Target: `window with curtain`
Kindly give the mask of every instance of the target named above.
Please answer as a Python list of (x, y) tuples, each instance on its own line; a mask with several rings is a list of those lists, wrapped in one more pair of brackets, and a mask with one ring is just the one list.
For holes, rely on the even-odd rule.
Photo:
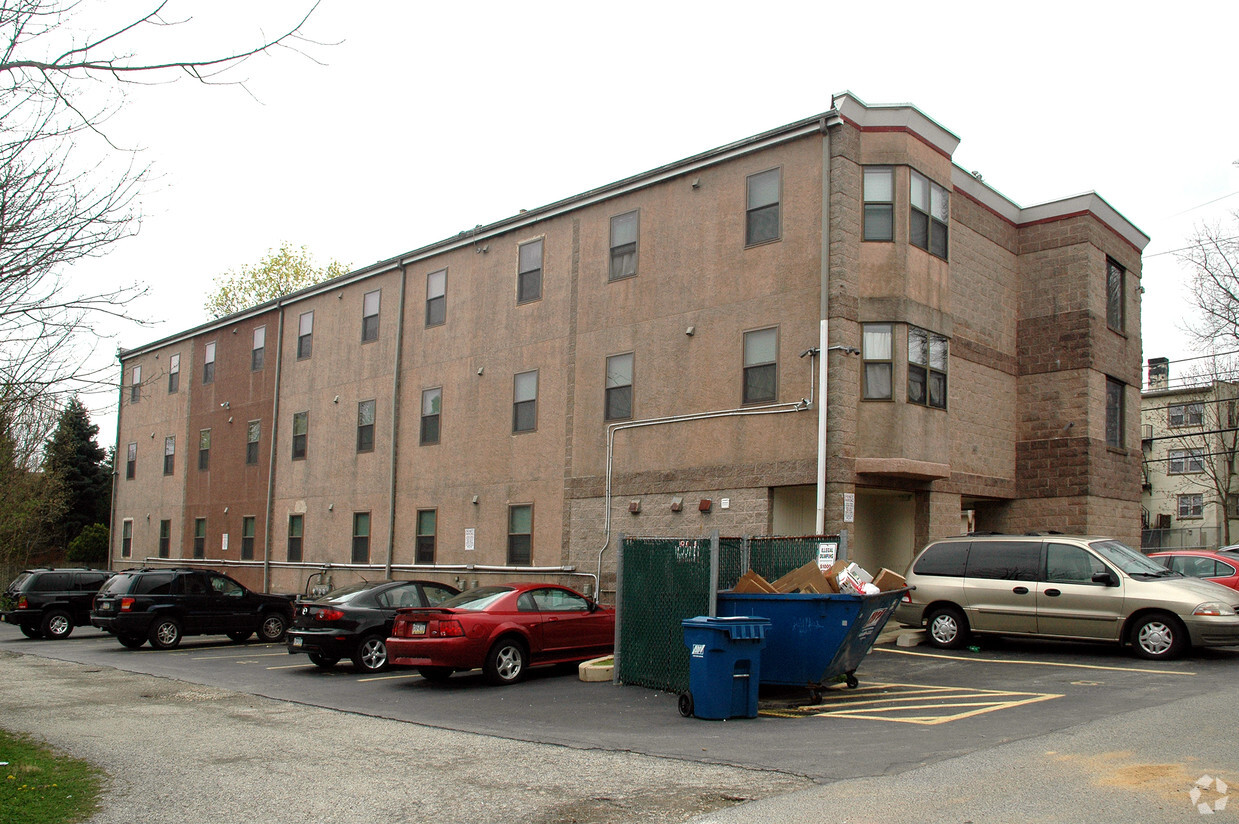
[(633, 211), (610, 218), (610, 256), (609, 279), (614, 280), (637, 275), (638, 224), (638, 212)]
[(892, 241), (894, 237), (894, 203), (893, 199), (894, 187), (894, 169), (888, 166), (865, 167), (863, 175), (863, 199), (864, 203), (863, 216), (863, 240), (868, 241)]
[(893, 400), (893, 328), (891, 323), (868, 323), (863, 325), (862, 336), (862, 354), (864, 377), (864, 386), (863, 395), (864, 399), (885, 400)]

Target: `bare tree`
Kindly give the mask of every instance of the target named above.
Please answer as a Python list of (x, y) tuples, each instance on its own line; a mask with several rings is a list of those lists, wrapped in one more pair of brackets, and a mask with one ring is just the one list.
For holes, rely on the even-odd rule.
[(1228, 224), (1205, 224), (1198, 227), (1194, 235), (1189, 238), (1189, 246), (1177, 253), (1179, 260), (1190, 271), (1192, 302), (1200, 315), (1186, 324), (1187, 331), (1191, 333), (1203, 351), (1220, 351), (1233, 348), (1239, 341), (1239, 212), (1234, 212)]
[[(0, 0), (0, 419), (23, 433), (16, 441), (25, 443), (28, 435), (45, 437), (62, 401), (73, 393), (89, 394), (115, 385), (115, 363), (92, 367), (91, 355), (101, 344), (91, 324), (102, 316), (128, 318), (131, 302), (145, 291), (140, 284), (86, 288), (66, 276), (71, 265), (106, 252), (113, 244), (136, 233), (140, 225), (139, 194), (150, 173), (136, 149), (119, 148), (104, 131), (106, 120), (124, 104), (126, 89), (132, 85), (188, 78), (199, 83), (242, 83), (231, 71), (251, 57), (285, 47), (300, 53), (307, 42), (299, 33), (319, 3), (315, 2), (273, 37), (256, 32), (249, 45), (219, 47), (215, 54), (183, 59), (144, 59), (138, 52), (160, 53), (176, 30), (193, 28), (193, 18), (173, 19), (175, 0), (163, 0), (142, 16), (115, 19), (117, 5), (90, 4), (82, 0)], [(86, 12), (114, 16), (102, 33), (80, 34)]]

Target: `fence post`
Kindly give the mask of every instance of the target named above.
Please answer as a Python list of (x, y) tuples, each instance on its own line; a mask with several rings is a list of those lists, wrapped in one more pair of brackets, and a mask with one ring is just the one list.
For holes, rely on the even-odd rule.
[[(613, 643), (612, 683), (616, 685), (620, 684), (620, 647), (623, 612), (623, 580), (624, 558), (626, 547), (626, 535), (622, 533), (618, 536), (619, 544), (619, 550), (617, 554), (616, 589), (615, 620)], [(601, 582), (599, 582), (599, 590), (601, 590)]]
[(709, 617), (717, 617), (717, 605), (720, 543), (718, 530), (714, 530), (709, 537), (710, 545), (710, 568)]

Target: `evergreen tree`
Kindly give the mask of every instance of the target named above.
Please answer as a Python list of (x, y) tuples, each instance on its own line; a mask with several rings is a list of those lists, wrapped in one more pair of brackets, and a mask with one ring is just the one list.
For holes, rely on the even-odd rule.
[(110, 476), (105, 460), (107, 452), (94, 441), (99, 428), (90, 422), (88, 411), (74, 396), (61, 414), (55, 431), (46, 448), (44, 471), (66, 494), (66, 512), (54, 531), (62, 547), (77, 537), (86, 526), (97, 523), (107, 523), (109, 518)]

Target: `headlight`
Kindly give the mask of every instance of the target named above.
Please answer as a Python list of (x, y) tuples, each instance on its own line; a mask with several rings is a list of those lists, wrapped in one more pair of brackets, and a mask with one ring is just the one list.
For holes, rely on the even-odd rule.
[(1198, 616), (1235, 616), (1237, 612), (1230, 606), (1221, 602), (1206, 602), (1197, 606), (1193, 611), (1193, 615)]

